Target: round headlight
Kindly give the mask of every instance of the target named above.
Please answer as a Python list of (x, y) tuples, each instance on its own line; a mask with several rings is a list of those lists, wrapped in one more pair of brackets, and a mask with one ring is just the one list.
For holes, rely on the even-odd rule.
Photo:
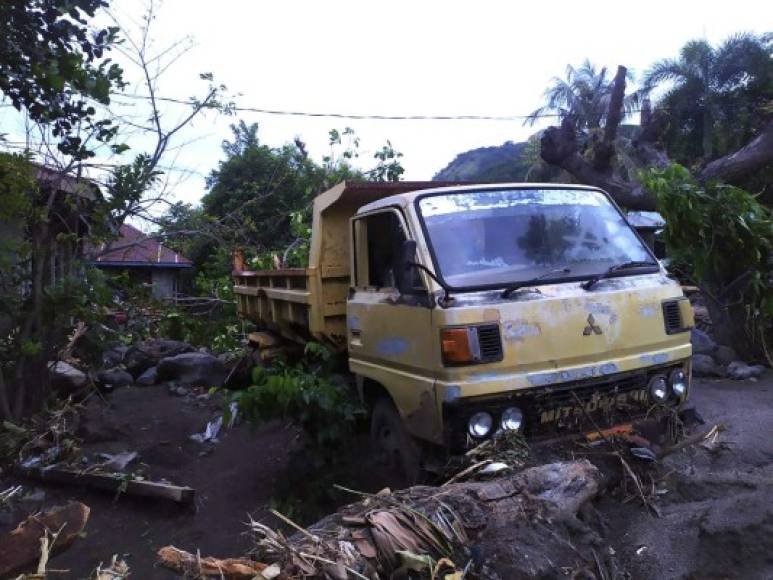
[(488, 412), (478, 412), (471, 416), (468, 423), (468, 431), (473, 437), (480, 438), (484, 437), (491, 431), (493, 423), (493, 418)]
[(664, 403), (669, 397), (669, 391), (668, 384), (665, 377), (661, 375), (657, 375), (650, 380), (649, 387), (649, 392), (653, 401), (657, 403)]
[(680, 369), (676, 369), (670, 374), (669, 381), (671, 388), (676, 397), (682, 400), (686, 397), (687, 391), (687, 378), (684, 372)]
[(505, 409), (501, 416), (500, 425), (503, 430), (517, 431), (521, 429), (523, 422), (523, 415), (520, 409), (516, 407), (511, 407), (506, 409)]

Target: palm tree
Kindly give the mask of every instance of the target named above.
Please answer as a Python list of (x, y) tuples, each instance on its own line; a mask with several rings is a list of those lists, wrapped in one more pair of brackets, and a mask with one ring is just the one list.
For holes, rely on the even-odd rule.
[[(546, 105), (532, 112), (524, 123), (532, 126), (539, 118), (548, 115), (555, 115), (562, 121), (567, 118), (572, 120), (579, 131), (589, 131), (600, 128), (605, 123), (612, 87), (612, 79), (608, 75), (607, 67), (598, 68), (586, 59), (579, 68), (567, 65), (565, 78), (554, 77), (545, 92)], [(634, 93), (624, 99), (624, 113), (629, 114), (638, 106), (638, 94)]]
[[(715, 124), (723, 113), (722, 106), (728, 104), (729, 96), (740, 89), (748, 92), (749, 88), (763, 83), (762, 95), (767, 91), (769, 99), (773, 88), (773, 35), (755, 35), (748, 32), (731, 36), (715, 49), (706, 40), (693, 40), (684, 45), (677, 59), (664, 59), (655, 63), (644, 76), (644, 92), (650, 92), (653, 88), (666, 82), (673, 84), (660, 102), (669, 106), (676, 117), (681, 117), (682, 126), (692, 133), (700, 133), (701, 150), (705, 160), (711, 159), (714, 152)], [(734, 108), (742, 105), (736, 99), (732, 99)], [(729, 115), (738, 118), (737, 110)]]

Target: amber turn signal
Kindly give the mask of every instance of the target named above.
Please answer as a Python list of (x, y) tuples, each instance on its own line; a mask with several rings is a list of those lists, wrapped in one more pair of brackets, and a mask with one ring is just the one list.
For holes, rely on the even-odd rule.
[(474, 362), (474, 358), (470, 334), (476, 330), (473, 328), (449, 328), (441, 330), (441, 348), (444, 364), (461, 364)]

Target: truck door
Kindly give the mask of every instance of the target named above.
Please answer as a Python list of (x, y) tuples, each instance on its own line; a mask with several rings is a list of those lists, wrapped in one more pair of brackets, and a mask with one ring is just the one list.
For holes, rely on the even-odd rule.
[[(397, 262), (402, 244), (408, 237), (408, 229), (401, 212), (393, 207), (353, 219), (353, 287), (347, 305), (347, 325), (350, 367), (355, 374), (372, 379), (384, 387), (390, 394), (402, 417), (409, 432), (418, 437), (431, 440), (439, 440), (439, 424), (434, 389), (435, 364), (437, 339), (431, 328), (431, 312), (427, 300), (413, 296), (401, 296), (396, 287), (395, 275)], [(423, 286), (422, 279), (418, 275), (414, 285)]]

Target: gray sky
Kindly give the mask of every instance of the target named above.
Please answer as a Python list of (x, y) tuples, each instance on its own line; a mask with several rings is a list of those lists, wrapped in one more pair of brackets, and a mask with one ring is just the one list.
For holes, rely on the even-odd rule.
[[(346, 1), (164, 0), (153, 26), (158, 49), (190, 34), (195, 45), (165, 74), (158, 90), (163, 96), (185, 98), (200, 93), (205, 84), (198, 77), (198, 72), (213, 72), (217, 81), (227, 85), (238, 106), (301, 111), (396, 115), (482, 115), (505, 116), (527, 114), (541, 104), (543, 91), (553, 76), (562, 75), (568, 62), (578, 66), (586, 57), (600, 65), (626, 64), (637, 76), (658, 58), (675, 56), (686, 40), (704, 37), (714, 43), (739, 30), (762, 32), (773, 23), (773, 3), (756, 0), (714, 1), (651, 1), (644, 3), (553, 1), (497, 2), (414, 1), (394, 0), (390, 2)], [(176, 144), (194, 141), (175, 152), (174, 165), (191, 171), (185, 179), (174, 179), (174, 195), (181, 200), (196, 202), (204, 192), (204, 177), (221, 159), (220, 142), (229, 135), (228, 124), (240, 119), (261, 124), (259, 135), (263, 143), (277, 146), (299, 135), (317, 160), (328, 151), (327, 134), (331, 128), (353, 127), (361, 139), (361, 166), (370, 167), (372, 152), (388, 139), (404, 154), (405, 179), (428, 179), (463, 150), (526, 138), (537, 129), (523, 126), (521, 122), (461, 121), (350, 121), (239, 113), (235, 119), (208, 115), (180, 134)], [(124, 23), (141, 17), (143, 0), (113, 0), (114, 11)], [(0, 132), (13, 132), (13, 116), (4, 108), (0, 114)], [(172, 104), (163, 111), (171, 119), (185, 112)], [(126, 68), (129, 79), (137, 79), (137, 70)]]

